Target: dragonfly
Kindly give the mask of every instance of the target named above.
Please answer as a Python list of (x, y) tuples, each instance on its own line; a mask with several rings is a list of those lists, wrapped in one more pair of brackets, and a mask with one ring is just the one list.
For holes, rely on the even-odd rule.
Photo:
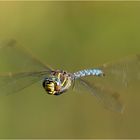
[[(10, 40), (3, 44), (0, 44), (0, 53), (3, 49), (10, 53), (7, 55), (12, 55), (11, 60), (14, 56), (19, 62), (22, 59), (19, 57), (23, 57), (23, 61), (22, 66), (25, 61), (27, 66), (26, 71), (15, 73), (9, 72), (0, 76), (0, 94), (10, 95), (14, 93), (18, 92), (31, 85), (39, 81), (42, 85), (47, 94), (56, 96), (61, 95), (71, 89), (85, 90), (85, 91), (89, 92), (95, 96), (99, 102), (103, 104), (107, 108), (114, 111), (121, 112), (125, 109), (120, 99), (119, 88), (127, 88), (131, 82), (135, 81), (138, 83), (140, 80), (140, 55), (134, 55), (118, 61), (117, 62), (107, 63), (95, 68), (85, 69), (74, 72), (68, 72), (64, 70), (54, 69), (44, 63), (35, 57), (28, 51), (22, 46), (18, 45), (17, 40)], [(34, 65), (33, 69), (39, 68), (40, 69), (29, 71), (28, 72), (28, 68)], [(8, 54), (4, 54), (5, 56)]]

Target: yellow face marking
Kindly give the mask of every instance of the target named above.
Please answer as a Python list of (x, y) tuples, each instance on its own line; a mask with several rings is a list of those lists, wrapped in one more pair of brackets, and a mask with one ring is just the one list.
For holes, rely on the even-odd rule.
[(54, 92), (54, 83), (49, 83), (51, 84), (47, 84), (47, 88), (50, 92)]
[(54, 95), (55, 93), (55, 91), (50, 91), (49, 94)]
[(47, 84), (48, 87), (54, 87), (54, 83), (49, 83), (51, 84)]

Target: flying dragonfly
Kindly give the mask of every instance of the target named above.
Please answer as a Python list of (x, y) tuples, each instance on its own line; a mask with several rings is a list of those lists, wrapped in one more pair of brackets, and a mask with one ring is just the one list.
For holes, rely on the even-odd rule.
[[(39, 81), (41, 81), (42, 86), (49, 95), (53, 95), (57, 96), (62, 94), (64, 93), (71, 88), (83, 88), (87, 91), (93, 94), (98, 100), (100, 102), (107, 108), (114, 111), (122, 112), (124, 108), (122, 102), (120, 101), (119, 94), (117, 91), (117, 89), (123, 87), (123, 88), (127, 88), (129, 84), (133, 81), (135, 81), (139, 82), (140, 80), (140, 55), (135, 55), (131, 57), (126, 58), (114, 63), (103, 64), (103, 65), (96, 68), (86, 69), (71, 73), (63, 70), (55, 70), (49, 66), (48, 66), (34, 57), (33, 55), (26, 50), (21, 47), (17, 44), (16, 40), (10, 40), (4, 44), (0, 44), (0, 50), (3, 49), (8, 51), (10, 56), (14, 52), (15, 54), (11, 56), (16, 60), (20, 61), (22, 57), (23, 63), (26, 62), (27, 68), (25, 72), (13, 73), (10, 72), (6, 74), (0, 76), (0, 92), (6, 94), (4, 95), (9, 95), (13, 93), (15, 93)], [(29, 66), (30, 67), (33, 66), (34, 71), (32, 70), (28, 71)], [(87, 79), (92, 79), (92, 82), (91, 82)], [(116, 90), (114, 92), (115, 86)], [(18, 57), (16, 56), (19, 55)]]

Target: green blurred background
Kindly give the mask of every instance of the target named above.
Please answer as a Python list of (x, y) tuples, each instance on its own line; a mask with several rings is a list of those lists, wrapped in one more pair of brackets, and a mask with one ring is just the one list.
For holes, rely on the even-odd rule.
[[(80, 69), (89, 68), (111, 61), (116, 60), (129, 55), (139, 53), (140, 49), (140, 2), (47, 2), (0, 2), (0, 41), (7, 39), (16, 39), (18, 43), (25, 47), (30, 49), (37, 57), (45, 63), (50, 65), (54, 68), (67, 70), (72, 72)], [(140, 122), (139, 99), (140, 97), (139, 90), (135, 89), (127, 93), (122, 96), (126, 108), (123, 114), (109, 111), (105, 109), (96, 101), (95, 97), (89, 94), (82, 94), (71, 91), (67, 92), (67, 94), (57, 97), (46, 95), (41, 86), (37, 83), (16, 94), (9, 96), (2, 97), (0, 100), (0, 138), (140, 138)], [(7, 67), (4, 60), (1, 57), (0, 62), (0, 72), (13, 71), (20, 71), (20, 67)]]

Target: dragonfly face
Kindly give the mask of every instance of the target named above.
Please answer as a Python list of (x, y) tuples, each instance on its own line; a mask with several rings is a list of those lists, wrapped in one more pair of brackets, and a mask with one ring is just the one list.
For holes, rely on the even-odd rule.
[(65, 92), (71, 85), (71, 79), (70, 75), (67, 75), (69, 74), (63, 71), (55, 70), (57, 71), (52, 71), (50, 75), (51, 76), (46, 77), (43, 82), (42, 84), (47, 93), (51, 95), (59, 95)]
[(46, 78), (45, 78), (42, 84), (48, 94), (53, 95), (58, 95), (58, 94), (60, 91), (61, 87), (61, 83), (60, 79), (56, 78), (58, 77), (51, 76)]

